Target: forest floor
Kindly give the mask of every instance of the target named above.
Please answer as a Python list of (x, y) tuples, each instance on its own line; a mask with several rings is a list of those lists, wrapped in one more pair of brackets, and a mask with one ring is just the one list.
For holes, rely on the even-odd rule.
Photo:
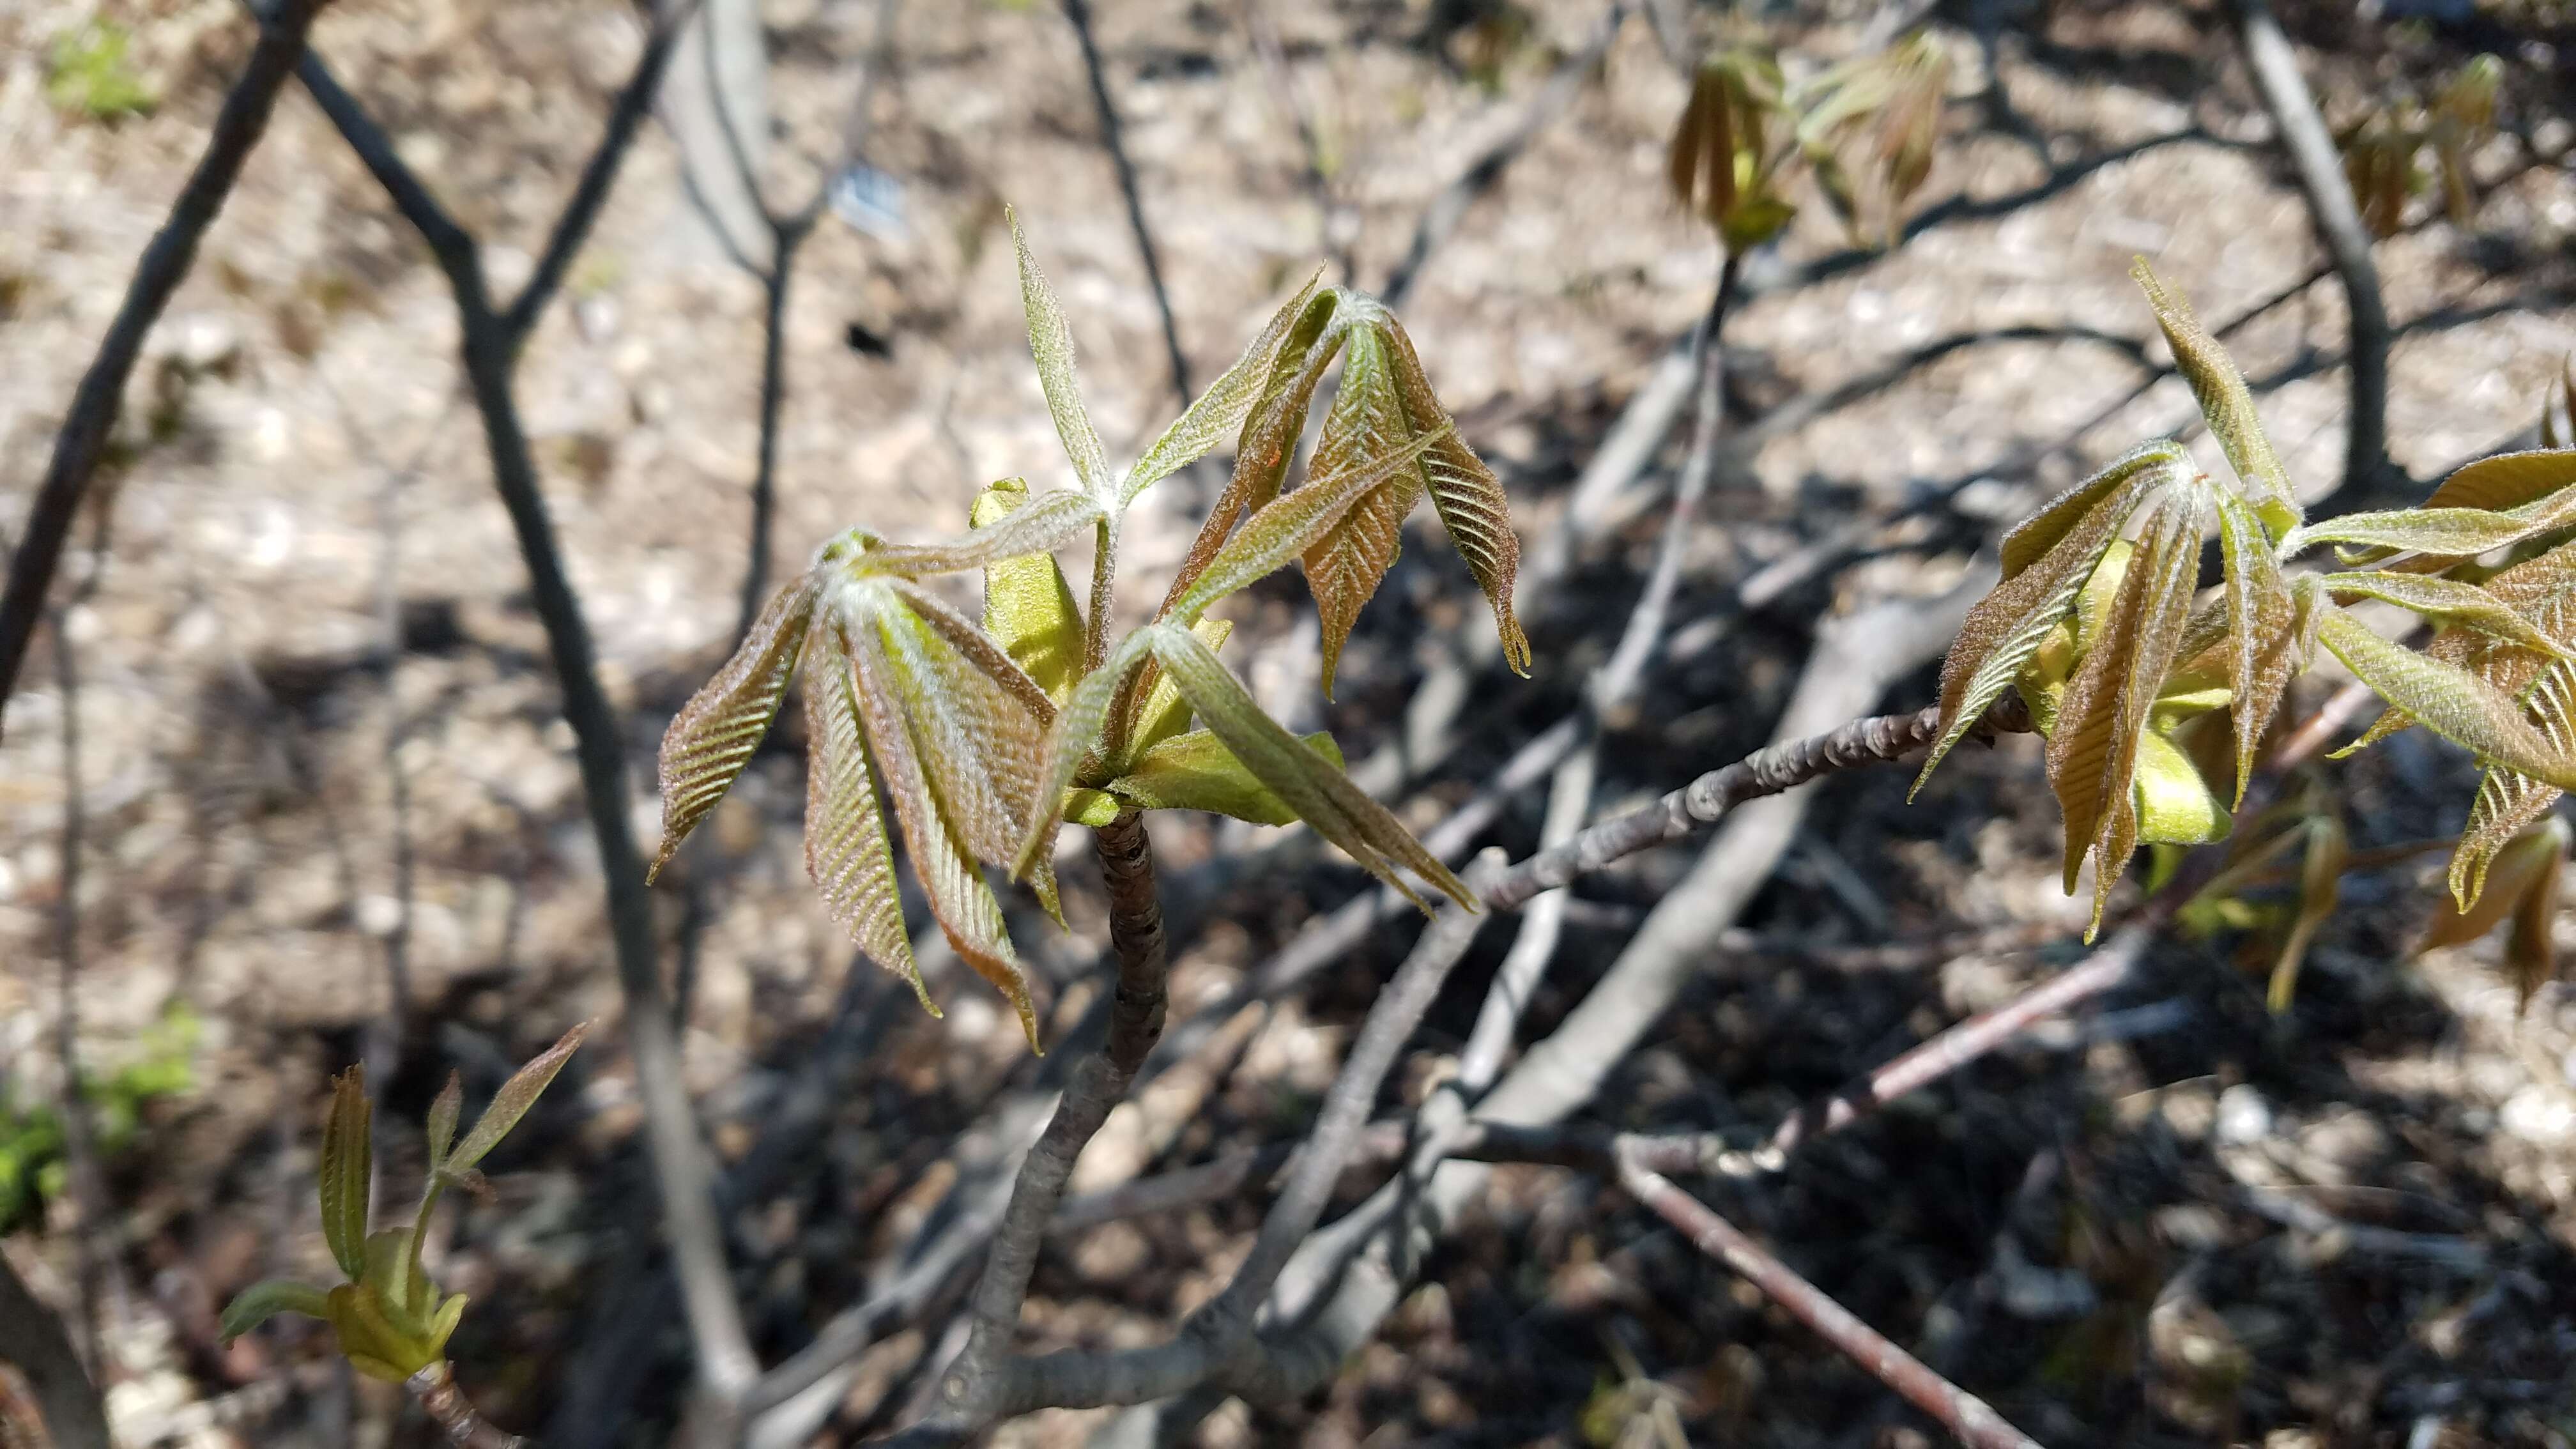
[[(80, 599), (28, 666), (0, 768), (0, 1252), (68, 1308), (83, 1238), (110, 1264), (96, 1301), (120, 1428), (137, 1445), (429, 1444), (430, 1429), (291, 1328), (219, 1348), (214, 1313), (252, 1279), (326, 1272), (310, 1187), (329, 1074), (368, 1056), (388, 1123), (414, 1121), (451, 1068), (479, 1092), (574, 1021), (617, 1015), (597, 865), (539, 628), (456, 373), (451, 303), (426, 255), (306, 98), (291, 91), (138, 374), (112, 490), (66, 562)], [(2576, 988), (2549, 985), (2520, 1013), (2491, 943), (2407, 959), (2439, 883), (2439, 852), (2350, 881), (2286, 1017), (2263, 1009), (2263, 932), (2160, 942), (2140, 983), (1719, 1198), (1719, 1206), (1867, 1319), (2052, 1444), (2569, 1445), (2576, 1416)], [(1728, 325), (1733, 433), (1644, 718), (1614, 739), (1601, 803), (1636, 802), (1761, 745), (1826, 620), (1956, 585), (1998, 526), (2125, 447), (2196, 420), (2126, 270), (2142, 252), (2216, 324), (2290, 293), (2229, 337), (2302, 493), (2341, 510), (2343, 304), (2212, 7), (2064, 0), (1985, 45), (1945, 28), (1958, 63), (1944, 143), (1901, 246), (1857, 251), (1817, 205), (1746, 269), (1751, 295)], [(906, 5), (869, 104), (867, 159), (903, 182), (908, 235), (873, 238), (829, 219), (804, 254), (788, 319), (776, 548), (787, 567), (854, 522), (905, 538), (956, 533), (983, 481), (1066, 477), (1027, 355), (1002, 205), (1015, 205), (1070, 311), (1092, 414), (1113, 454), (1132, 455), (1175, 406), (1162, 336), (1070, 29), (1051, 5)], [(1439, 195), (1531, 117), (1551, 75), (1596, 42), (1602, 4), (1105, 5), (1100, 34), (1191, 371), (1204, 386), (1319, 261), (1383, 288)], [(1625, 1443), (1670, 1402), (1696, 1442), (1919, 1445), (1929, 1426), (1594, 1177), (1512, 1168), (1444, 1246), (1389, 1329), (1315, 1402), (1211, 1420), (1209, 1443)], [(1752, 1127), (2081, 956), (2035, 740), (1963, 752), (1910, 809), (1901, 768), (1837, 778), (1707, 974), (1595, 1107), (1617, 1126)], [(945, 1021), (904, 1015), (814, 900), (800, 864), (803, 749), (784, 730), (658, 893), (688, 1012), (687, 1071), (721, 1156), (744, 1157), (801, 1061), (863, 1017), (874, 1042), (815, 1147), (745, 1214), (734, 1244), (755, 1332), (773, 1360), (801, 1345), (949, 1186), (939, 1149), (1031, 1067), (1014, 1021), (967, 972), (938, 980)], [(627, 727), (644, 838), (652, 743), (733, 637), (754, 466), (761, 296), (690, 211), (672, 147), (649, 131), (521, 372), (548, 499)], [(1710, 243), (1663, 195), (1661, 153), (1684, 83), (1633, 14), (1571, 104), (1541, 122), (1424, 258), (1398, 308), (1469, 439), (1507, 480), (1525, 543), (1547, 537), (1603, 432), (1708, 304)], [(0, 529), (23, 518), (68, 394), (247, 46), (229, 0), (29, 0), (0, 10)], [(640, 43), (627, 8), (587, 1), (345, 0), (315, 42), (490, 249), (502, 286), (522, 274)], [(630, 1061), (604, 1032), (439, 1233), (438, 1272), (478, 1301), (454, 1352), (499, 1421), (544, 1430), (572, 1363), (616, 1338), (599, 1293), (649, 1245)], [(2490, 184), (2467, 228), (2428, 216), (2378, 249), (2392, 318), (2391, 453), (2420, 482), (2530, 434), (2576, 336), (2576, 179), (2505, 137), (2474, 158)], [(1322, 700), (1302, 582), (1281, 578), (1237, 602), (1231, 658), (1281, 714), (1365, 759), (1392, 738), (1417, 683), (1487, 620), (1428, 511)], [(1229, 1024), (1196, 1067), (1085, 1161), (1087, 1187), (1293, 1134), (1410, 926)], [(1573, 702), (1636, 595), (1687, 425), (1625, 498), (1623, 526), (1524, 608), (1540, 660), (1530, 683), (1483, 677), (1451, 758), (1405, 783), (1403, 815), (1431, 821)], [(1028, 1316), (1035, 1344), (1142, 1342), (1203, 1297), (1260, 1220), (1250, 1193), (1068, 1238), (1042, 1267)], [(1175, 1002), (1217, 1000), (1289, 933), (1363, 884), (1337, 855), (1221, 884), (1178, 951)], [(770, 0), (784, 159), (831, 147), (877, 23), (867, 0)], [(2476, 776), (2458, 752), (2410, 733), (2326, 772), (2358, 849), (2456, 832)], [(59, 1092), (68, 752), (77, 748), (76, 1040), (104, 1135), (98, 1195), (13, 1196)], [(1691, 857), (1685, 846), (1591, 880), (1531, 1025), (1561, 1016)], [(2288, 8), (2331, 104), (2450, 52), (2316, 7)], [(152, 113), (108, 121), (48, 95), (49, 55), (96, 13), (126, 28)], [(1101, 906), (1068, 876), (1073, 933), (1027, 932), (1058, 1032), (1095, 990)], [(880, 1344), (815, 1443), (852, 1442), (901, 1407), (937, 1321)], [(1189, 479), (1149, 494), (1123, 561), (1141, 618), (1196, 527)], [(1510, 931), (1490, 930), (1395, 1080), (1417, 1095), (1459, 1043)], [(1187, 872), (1257, 840), (1156, 817), (1157, 850)], [(1051, 1413), (999, 1442), (1074, 1443), (1097, 1414)], [(671, 1411), (665, 1373), (618, 1406), (639, 1436)], [(1525, 854), (1545, 792), (1507, 810), (1493, 838)], [(1800, 54), (1843, 54), (1857, 23), (1798, 28)], [(645, 1325), (629, 1356), (671, 1362), (677, 1325)], [(385, 1189), (411, 1183), (418, 1153), (388, 1137)], [(1245, 19), (1259, 10), (1282, 43), (1266, 66)], [(1928, 660), (1885, 707), (1930, 700)]]

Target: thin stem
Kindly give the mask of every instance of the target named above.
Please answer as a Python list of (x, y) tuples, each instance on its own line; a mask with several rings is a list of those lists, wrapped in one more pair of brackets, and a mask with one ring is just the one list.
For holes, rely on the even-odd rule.
[[(1104, 515), (1095, 526), (1095, 561), (1089, 591), (1089, 603), (1085, 623), (1085, 673), (1096, 670), (1104, 663), (1107, 655), (1119, 528), (1116, 517)], [(1124, 716), (1122, 711), (1113, 711), (1113, 719)], [(1113, 749), (1123, 741), (1113, 738), (1111, 744)]]
[(102, 1397), (86, 1372), (60, 1317), (26, 1287), (4, 1253), (0, 1255), (0, 1362), (11, 1364), (24, 1375), (55, 1449), (112, 1449)]
[(282, 0), (273, 16), (264, 17), (259, 37), (241, 76), (226, 96), (200, 159), (163, 225), (146, 247), (114, 320), (74, 395), (0, 595), (0, 710), (14, 687), (82, 498), (101, 461), (143, 342), (191, 266), (201, 238), (214, 220), (262, 133), (323, 0)]
[(1714, 1211), (1661, 1175), (1633, 1162), (1624, 1162), (1619, 1173), (1623, 1187), (1706, 1254), (1724, 1263), (1790, 1314), (1931, 1417), (1971, 1449), (2039, 1449), (2037, 1443), (2001, 1417), (1989, 1405), (1946, 1380), (1865, 1323), (1791, 1269)]
[(411, 1376), (405, 1384), (433, 1422), (437, 1424), (449, 1443), (463, 1449), (530, 1449), (531, 1441), (505, 1432), (483, 1419), (455, 1382), (451, 1365), (443, 1360)]
[(778, 436), (785, 389), (784, 329), (796, 246), (802, 235), (781, 224), (773, 230), (776, 238), (772, 266), (762, 278), (766, 299), (759, 407), (759, 429), (748, 547), (735, 646), (747, 638), (768, 593), (774, 523)]
[(1107, 81), (1103, 62), (1093, 31), (1089, 0), (1064, 0), (1064, 9), (1076, 33), (1102, 129), (1103, 145), (1111, 157), (1149, 284), (1157, 304), (1170, 367), (1172, 388), (1183, 411), (1189, 407), (1194, 392), (1185, 353), (1179, 338), (1174, 310), (1164, 281), (1157, 248), (1144, 212), (1137, 174), (1124, 142), (1123, 129)]

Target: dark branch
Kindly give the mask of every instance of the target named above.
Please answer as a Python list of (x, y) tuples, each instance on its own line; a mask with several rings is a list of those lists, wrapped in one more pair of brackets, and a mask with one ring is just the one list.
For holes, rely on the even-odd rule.
[(61, 1319), (27, 1288), (4, 1255), (0, 1253), (0, 1362), (12, 1363), (26, 1378), (56, 1449), (112, 1449), (102, 1398), (85, 1372)]
[(1064, 9), (1076, 33), (1101, 126), (1103, 145), (1111, 157), (1148, 281), (1157, 304), (1170, 365), (1172, 386), (1182, 410), (1189, 406), (1194, 391), (1184, 350), (1179, 338), (1174, 310), (1163, 278), (1158, 251), (1142, 205), (1140, 187), (1095, 38), (1088, 0), (1064, 0)]
[(45, 607), (58, 562), (83, 497), (100, 464), (145, 338), (190, 268), (203, 235), (213, 222), (263, 131), (323, 0), (283, 0), (276, 15), (264, 24), (243, 72), (225, 99), (199, 161), (163, 225), (145, 248), (127, 292), (94, 360), (78, 385), (0, 595), (0, 710), (4, 710)]

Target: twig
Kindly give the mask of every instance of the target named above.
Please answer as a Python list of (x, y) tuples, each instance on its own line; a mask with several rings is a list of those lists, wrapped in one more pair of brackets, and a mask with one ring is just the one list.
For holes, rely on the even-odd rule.
[(2296, 56), (2266, 0), (2233, 0), (2233, 14), (2246, 61), (2304, 191), (2312, 220), (2345, 290), (2349, 310), (2351, 390), (2345, 487), (2366, 487), (2384, 465), (2390, 325), (2371, 252), (2371, 236), (2358, 211), (2334, 142), (2298, 69)]
[[(81, 1338), (87, 1363), (104, 1373), (100, 1322), (106, 1275), (96, 1237), (106, 1222), (106, 1206), (79, 1055), (77, 993), (82, 969), (80, 892), (86, 828), (82, 777), (79, 678), (64, 609), (53, 613), (54, 655), (62, 713), (61, 742), (64, 800), (58, 847), (59, 857), (55, 925), (59, 1002), (55, 1031), (69, 1187), (75, 1210), (74, 1238)], [(97, 579), (95, 560), (90, 585)]]
[(2038, 1445), (1979, 1399), (1946, 1380), (1860, 1320), (1698, 1200), (1656, 1172), (1633, 1163), (1622, 1164), (1622, 1186), (1706, 1254), (1723, 1262), (1789, 1313), (1974, 1449), (2039, 1449)]
[(529, 1449), (530, 1441), (505, 1432), (483, 1419), (455, 1382), (450, 1364), (443, 1359), (406, 1379), (406, 1386), (449, 1443), (463, 1449)]
[(1180, 407), (1187, 410), (1194, 392), (1186, 356), (1179, 337), (1174, 310), (1164, 281), (1156, 245), (1144, 212), (1138, 178), (1124, 140), (1123, 129), (1109, 85), (1093, 29), (1089, 0), (1063, 0), (1063, 7), (1079, 43), (1102, 132), (1102, 144), (1110, 154), (1151, 291), (1158, 308), (1171, 371), (1170, 381)]
[(200, 159), (163, 225), (147, 245), (120, 308), (74, 396), (0, 594), (0, 712), (13, 690), (83, 494), (98, 468), (145, 338), (190, 269), (200, 240), (220, 210), (265, 126), (323, 0), (281, 0), (274, 15), (265, 18), (245, 69), (226, 97)]
[(27, 1379), (56, 1449), (111, 1449), (111, 1440), (102, 1397), (85, 1371), (61, 1318), (27, 1288), (4, 1253), (0, 1253), (0, 1361), (14, 1365)]
[(1505, 171), (1543, 129), (1572, 104), (1614, 40), (1627, 8), (1623, 0), (1612, 0), (1586, 49), (1560, 65), (1510, 128), (1435, 196), (1421, 217), (1404, 257), (1396, 264), (1380, 294), (1390, 308), (1400, 304), (1417, 281), (1430, 256), (1453, 233), (1475, 201), (1497, 184)]
[(611, 937), (627, 1011), (627, 1028), (667, 1233), (678, 1270), (703, 1399), (729, 1405), (758, 1377), (758, 1363), (741, 1320), (709, 1191), (709, 1171), (681, 1074), (679, 1046), (663, 999), (651, 905), (631, 827), (621, 726), (600, 679), (593, 642), (562, 557), (515, 397), (514, 372), (527, 333), (556, 288), (609, 190), (672, 53), (674, 36), (694, 13), (699, 0), (683, 0), (655, 28), (530, 282), (506, 313), (492, 308), (477, 245), (402, 161), (381, 128), (310, 53), (298, 68), (306, 87), (429, 246), (450, 282), (460, 320), (462, 361), (472, 399), (481, 417), (496, 488), (514, 529), (573, 733), (587, 811), (602, 860)]

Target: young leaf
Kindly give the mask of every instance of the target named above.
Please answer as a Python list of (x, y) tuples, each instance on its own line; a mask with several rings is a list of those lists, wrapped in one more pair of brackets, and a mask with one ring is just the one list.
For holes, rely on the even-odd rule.
[(2328, 814), (2309, 818), (2304, 827), (2305, 842), (2298, 913), (2272, 973), (2267, 992), (2268, 1009), (2276, 1015), (2287, 1010), (2292, 1002), (2298, 974), (2313, 937), (2335, 910), (2339, 896), (2339, 883), (2349, 858), (2347, 835), (2340, 821)]
[(997, 864), (1009, 861), (1030, 822), (1043, 812), (1037, 792), (1038, 760), (1054, 711), (1051, 702), (963, 618), (941, 620), (946, 604), (899, 583), (873, 611), (881, 660), (940, 808), (977, 860)]
[(1092, 528), (1107, 514), (1097, 501), (1073, 490), (1055, 489), (1038, 494), (960, 540), (931, 544), (896, 544), (863, 539), (864, 547), (835, 558), (853, 578), (883, 575), (911, 578), (985, 568), (999, 561), (1051, 551)]
[(2053, 503), (2005, 538), (2006, 573), (2001, 583), (1969, 612), (1943, 664), (1940, 692), (1941, 730), (1912, 789), (1917, 794), (1939, 763), (2013, 681), (2070, 612), (2129, 516), (2152, 488), (2189, 476), (2187, 462), (2150, 448), (2126, 456)]
[(2343, 543), (2453, 557), (2466, 557), (2514, 543), (2541, 530), (2530, 521), (2513, 514), (2470, 508), (2424, 509), (2355, 513), (2292, 529), (2280, 542), (2282, 555), (2293, 555), (2319, 543)]
[(1165, 602), (1164, 616), (1184, 624), (1195, 622), (1212, 604), (1278, 569), (1322, 538), (1352, 506), (1378, 486), (1414, 467), (1445, 434), (1431, 433), (1370, 459), (1357, 460), (1341, 472), (1312, 471), (1305, 484), (1261, 508), (1230, 536), (1188, 588)]
[(1512, 604), (1520, 549), (1510, 522), (1507, 496), (1500, 480), (1463, 441), (1450, 414), (1438, 400), (1408, 334), (1391, 313), (1382, 313), (1388, 352), (1407, 425), (1415, 435), (1432, 434), (1436, 440), (1422, 457), (1421, 472), (1435, 509), (1451, 541), (1489, 601), (1507, 665), (1520, 677), (1529, 675), (1530, 649)]
[[(1060, 701), (1081, 671), (1085, 622), (1060, 566), (1051, 553), (1039, 552), (1001, 559), (986, 565), (982, 628), (1052, 701)], [(1021, 506), (1028, 495), (1024, 480), (1010, 477), (988, 486), (974, 503), (970, 521), (976, 529), (988, 528)]]
[(663, 821), (661, 845), (648, 873), (648, 884), (688, 835), (720, 801), (767, 733), (796, 669), (818, 594), (810, 580), (797, 580), (774, 594), (733, 656), (676, 714), (660, 746), (659, 769)]
[[(853, 620), (851, 639), (860, 714), (882, 784), (891, 798), (908, 853), (935, 916), (957, 954), (1012, 1001), (1034, 1052), (1040, 1049), (1035, 1008), (998, 903), (978, 867), (976, 854), (920, 758), (930, 741), (916, 741), (908, 720), (909, 700), (898, 685), (898, 667), (889, 656), (888, 629), (875, 619)], [(969, 772), (973, 765), (951, 759), (938, 767), (953, 781)], [(910, 625), (898, 619), (893, 630), (910, 632)]]
[[(1319, 613), (1322, 687), (1330, 698), (1340, 652), (1363, 605), (1372, 596), (1399, 552), (1402, 523), (1422, 493), (1421, 469), (1410, 467), (1394, 472), (1343, 509), (1302, 553), (1303, 567)], [(1407, 422), (1399, 405), (1384, 333), (1374, 326), (1353, 327), (1345, 348), (1341, 379), (1315, 451), (1310, 474), (1326, 477), (1362, 471), (1372, 459), (1408, 440)]]
[[(2449, 868), (2448, 882), (2452, 895), (2464, 910), (2481, 896), (2492, 860), (2501, 848), (2550, 809), (2563, 792), (2558, 787), (2505, 768), (2491, 766), (2485, 771)], [(2516, 698), (2526, 716), (2553, 744), (2576, 753), (2576, 665), (2562, 660), (2550, 663)]]
[(1094, 501), (1112, 497), (1110, 476), (1098, 435), (1091, 424), (1079, 393), (1073, 339), (1054, 291), (1030, 250), (1015, 210), (1005, 207), (1015, 247), (1032, 354), (1061, 443), (1083, 489)]
[(524, 1065), (503, 1084), (489, 1106), (444, 1164), (450, 1175), (476, 1166), (525, 1116), (585, 1038), (591, 1023), (581, 1022), (569, 1029), (555, 1044)]
[[(1034, 796), (1039, 802), (1062, 801), (1084, 765), (1099, 749), (1112, 705), (1128, 679), (1152, 654), (1156, 625), (1128, 633), (1112, 650), (1102, 665), (1079, 680), (1059, 712), (1037, 757), (1040, 767)], [(1026, 877), (1050, 860), (1060, 816), (1043, 808), (1023, 836), (1013, 856), (1013, 876)]]
[(2179, 489), (2163, 502), (2146, 527), (2108, 618), (2068, 684), (2044, 757), (2066, 821), (2065, 887), (2071, 894), (2088, 847), (2097, 859), (2092, 931), (2097, 931), (2105, 904), (2137, 843), (2138, 819), (2133, 787), (2139, 748), (2157, 693), (2178, 651), (2194, 591), (2205, 503), (2202, 488)]
[(1241, 425), (1269, 383), (1273, 363), (1293, 327), (1316, 292), (1322, 275), (1320, 266), (1300, 291), (1281, 307), (1233, 366), (1208, 387), (1138, 459), (1119, 488), (1118, 507), (1123, 511), (1146, 488), (1204, 456)]
[(2564, 788), (2576, 781), (2576, 755), (2552, 743), (2523, 717), (2516, 702), (2470, 672), (2383, 639), (2339, 609), (2325, 609), (2319, 623), (2319, 639), (2360, 679), (2393, 706), (2491, 764), (2500, 765)]
[(363, 1067), (353, 1066), (333, 1079), (333, 1094), (324, 1131), (318, 1175), (318, 1191), (324, 1236), (336, 1262), (353, 1280), (363, 1272), (371, 1177), (371, 1105), (365, 1094)]
[(2576, 451), (2543, 449), (2511, 452), (2476, 460), (2459, 468), (2427, 497), (2423, 506), (2432, 509), (2461, 508), (2500, 512), (2526, 507), (2576, 484)]
[(838, 620), (829, 622), (804, 690), (810, 752), (804, 847), (808, 872), (829, 910), (871, 961), (907, 980), (930, 1015), (941, 1015), (926, 993), (905, 926), (893, 858), (880, 803), (882, 784), (871, 759), (857, 700), (850, 652)]
[(240, 1292), (224, 1310), (219, 1325), (219, 1340), (226, 1345), (281, 1313), (295, 1313), (323, 1319), (329, 1314), (328, 1297), (323, 1290), (291, 1281), (269, 1280), (256, 1283)]
[[(1210, 730), (1194, 730), (1163, 741), (1141, 753), (1127, 772), (1106, 787), (1108, 792), (1140, 809), (1167, 808), (1201, 810), (1264, 825), (1286, 825), (1298, 819), (1296, 812), (1240, 762)], [(1337, 769), (1343, 766), (1343, 757), (1329, 734), (1320, 732), (1303, 737), (1303, 743)]]
[[(1144, 665), (1146, 680), (1134, 694), (1138, 702), (1127, 738), (1126, 753), (1133, 757), (1189, 729), (1191, 718), (1189, 707), (1169, 680), (1150, 659)], [(1189, 627), (1213, 651), (1220, 651), (1234, 628), (1230, 621), (1202, 618)]]
[(1428, 912), (1429, 905), (1404, 884), (1395, 868), (1405, 866), (1471, 911), (1478, 906), (1464, 884), (1388, 812), (1316, 751), (1266, 715), (1234, 676), (1200, 640), (1178, 627), (1148, 626), (1155, 656), (1197, 715), (1246, 769), (1327, 840)]
[(446, 1163), (459, 1121), (462, 1099), (461, 1076), (452, 1070), (447, 1082), (433, 1101), (426, 1118), (425, 1131), (429, 1168), (433, 1179)]
[(2555, 817), (2520, 831), (2496, 853), (2483, 890), (2466, 903), (2446, 901), (2439, 908), (2416, 953), (2477, 940), (2509, 916), (2514, 919), (2517, 942), (2509, 942), (2507, 955), (2524, 989), (2524, 1001), (2540, 982), (2531, 973), (2548, 971), (2553, 963), (2548, 936), (2558, 883), (2571, 836), (2566, 822)]
[(2170, 735), (2151, 727), (2139, 736), (2135, 778), (2137, 834), (2141, 843), (2195, 845), (2226, 838), (2232, 823), (2226, 802), (2215, 795), (2191, 758)]
[(2480, 633), (2552, 656), (2565, 657), (2565, 652), (2550, 637), (2478, 585), (2435, 576), (2369, 572), (2327, 574), (2320, 580), (2322, 587), (2339, 596), (2367, 597), (2394, 604), (2429, 620)]
[(2301, 512), (2287, 474), (2265, 433), (2243, 377), (2224, 349), (2202, 329), (2186, 297), (2165, 287), (2142, 257), (2133, 259), (2132, 275), (2146, 294), (2175, 357), (2176, 365), (2189, 383), (2213, 436), (2217, 439), (2250, 502), (2275, 538), (2298, 526)]
[(2219, 489), (2216, 498), (2225, 573), (2231, 707), (2236, 737), (2235, 802), (2241, 805), (2263, 737), (2289, 681), (2301, 663), (2295, 624), (2296, 606), (2260, 521), (2240, 496)]

